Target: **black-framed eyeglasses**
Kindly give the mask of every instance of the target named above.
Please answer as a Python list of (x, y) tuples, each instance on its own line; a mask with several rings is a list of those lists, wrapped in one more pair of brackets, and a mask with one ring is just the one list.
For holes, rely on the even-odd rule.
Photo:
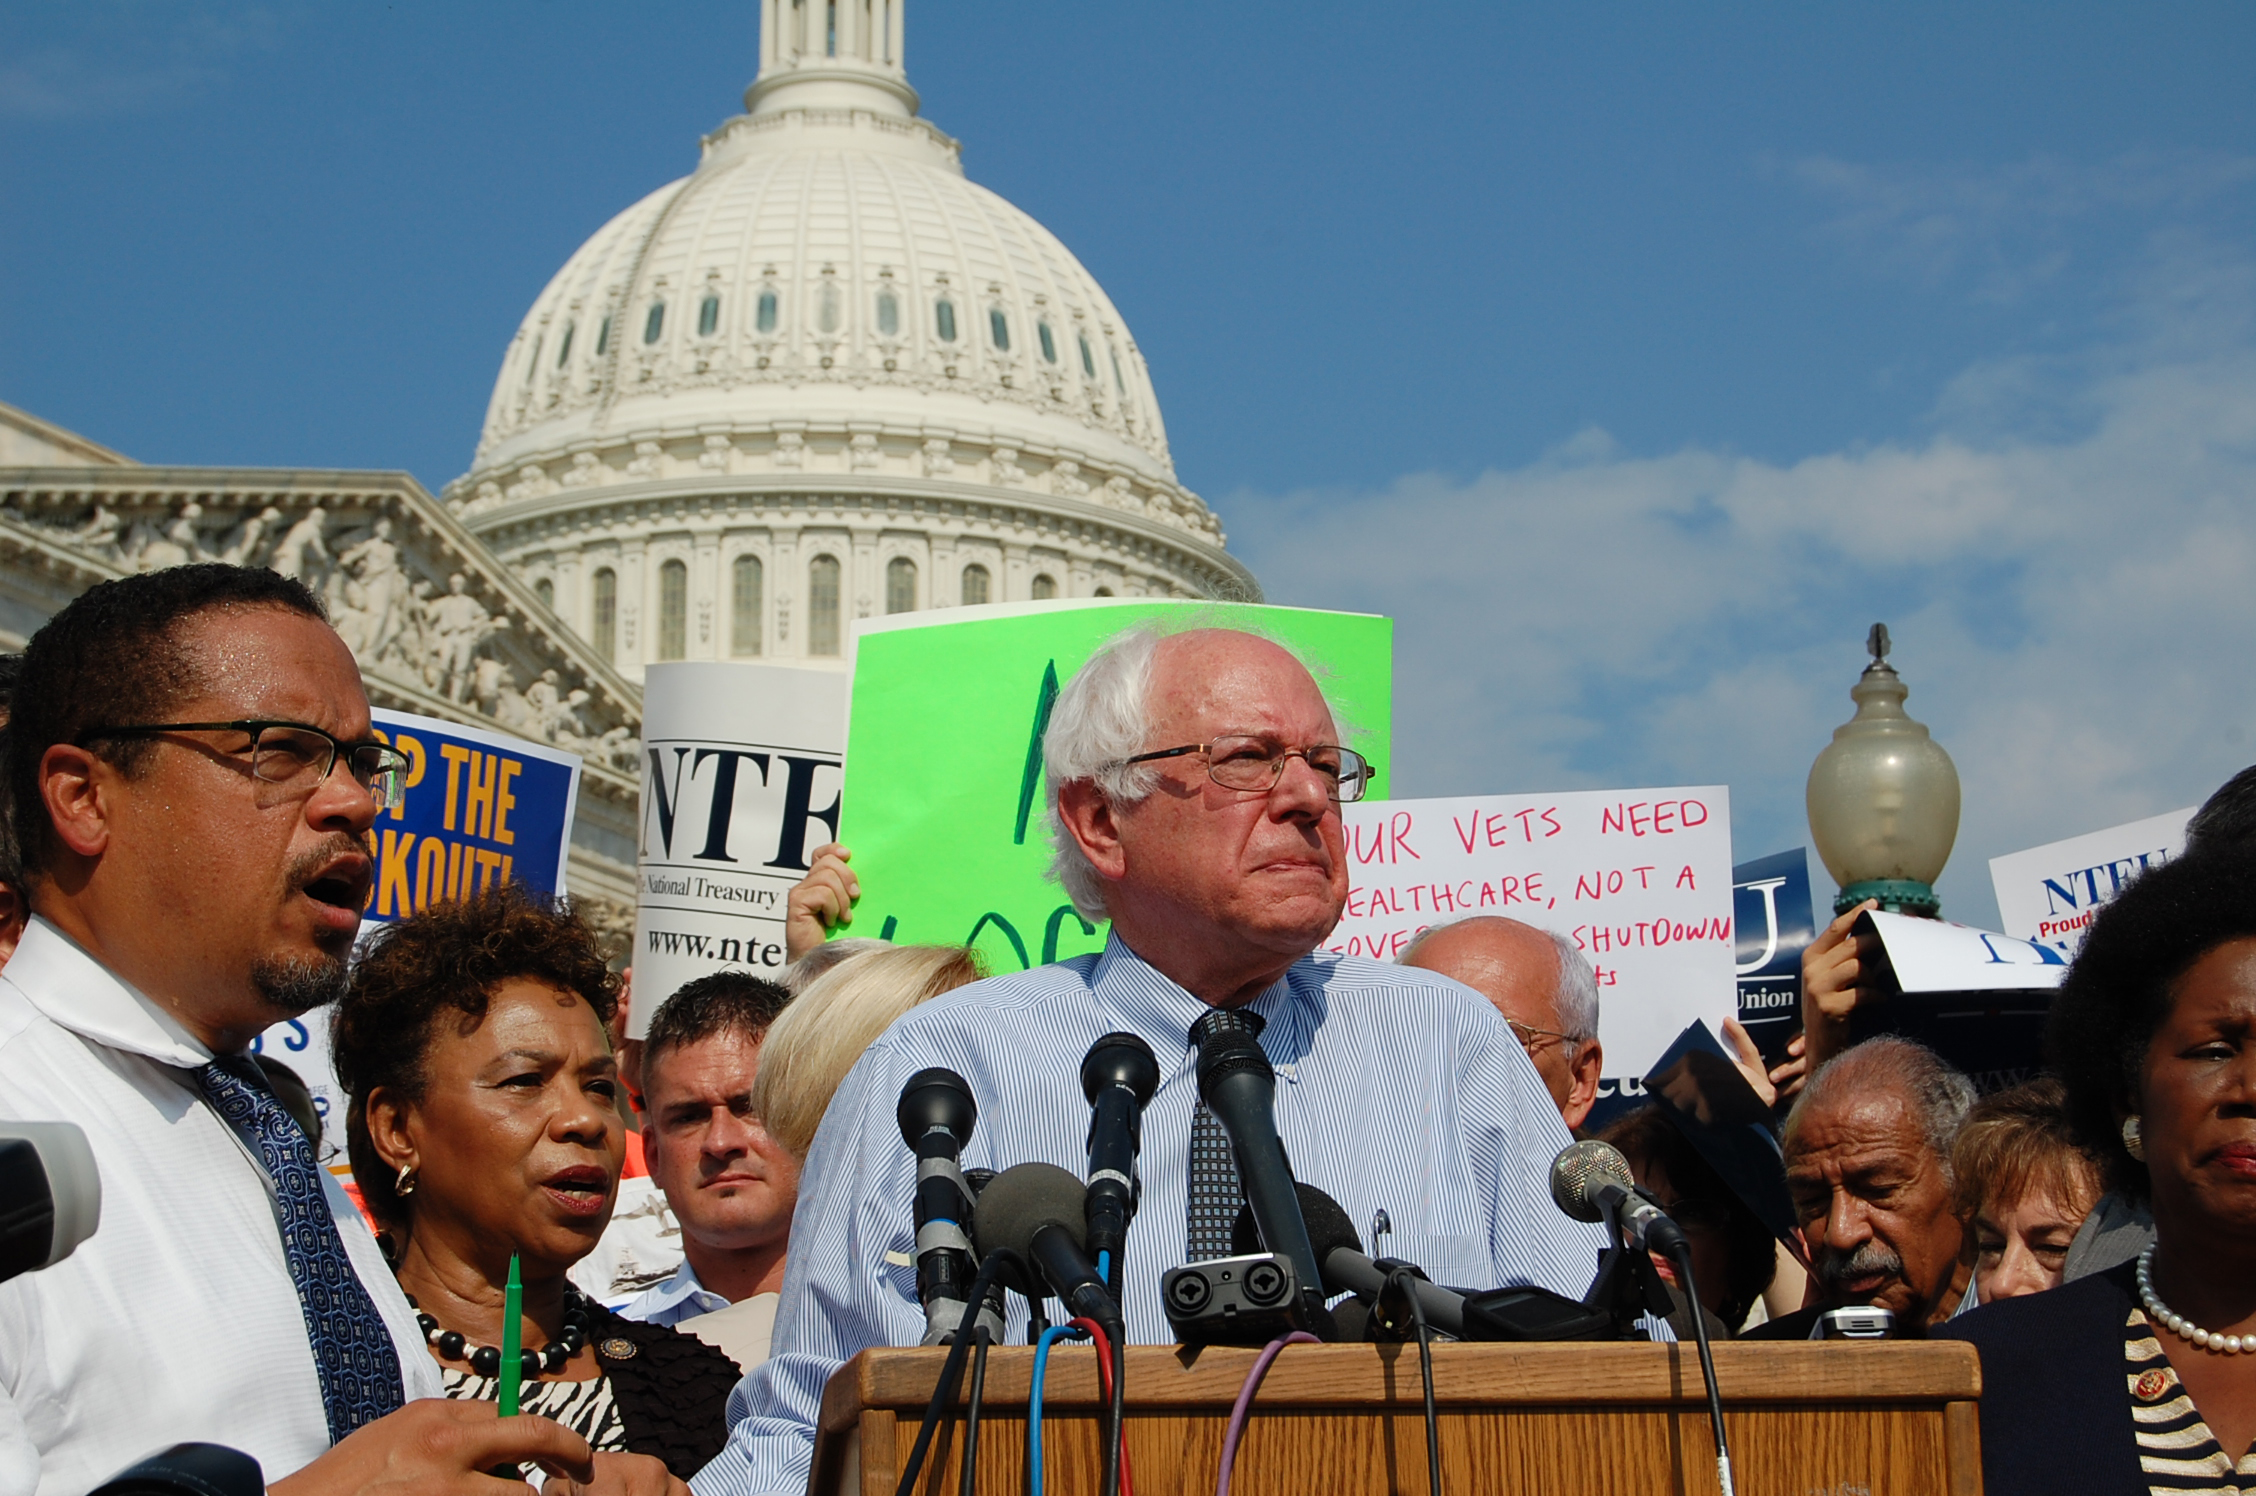
[(249, 719), (221, 722), (193, 722), (121, 725), (90, 730), (80, 735), (75, 745), (83, 747), (94, 740), (153, 736), (175, 732), (200, 731), (241, 732), (249, 737), (252, 775), (262, 782), (292, 788), (311, 788), (325, 782), (341, 757), (355, 781), (367, 790), (379, 810), (390, 809), (403, 799), (410, 760), (398, 751), (381, 742), (344, 743), (315, 726), (285, 720)]
[(1330, 799), (1347, 804), (1361, 799), (1368, 787), (1374, 766), (1363, 755), (1337, 745), (1312, 745), (1305, 748), (1285, 748), (1265, 738), (1248, 735), (1226, 735), (1203, 744), (1194, 744), (1139, 754), (1121, 761), (1132, 764), (1198, 754), (1204, 756), (1210, 778), (1222, 787), (1247, 792), (1270, 792), (1280, 780), (1287, 760), (1299, 757), (1325, 781)]

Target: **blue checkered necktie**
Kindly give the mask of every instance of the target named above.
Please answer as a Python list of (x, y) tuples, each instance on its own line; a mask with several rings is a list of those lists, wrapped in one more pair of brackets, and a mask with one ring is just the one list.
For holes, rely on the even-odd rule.
[[(1244, 1198), (1228, 1135), (1202, 1098), (1196, 1103), (1191, 1132), (1187, 1200), (1187, 1262), (1205, 1261), (1232, 1255), (1232, 1232)], [(1193, 1024), (1190, 1034), (1194, 1047), (1201, 1047), (1211, 1035), (1235, 1030), (1257, 1039), (1266, 1023), (1260, 1015), (1244, 1010), (1213, 1009)]]
[(404, 1405), (402, 1373), (392, 1337), (348, 1257), (322, 1186), (321, 1168), (302, 1128), (273, 1095), (262, 1073), (247, 1055), (219, 1059), (192, 1072), (207, 1099), (263, 1162), (275, 1186), (280, 1234), (317, 1366), (331, 1443)]

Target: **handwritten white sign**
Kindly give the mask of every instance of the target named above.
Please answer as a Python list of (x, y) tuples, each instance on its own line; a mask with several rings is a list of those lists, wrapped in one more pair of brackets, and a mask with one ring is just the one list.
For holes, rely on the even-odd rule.
[(2188, 808), (1991, 859), (1990, 868), (2004, 932), (2074, 955), (2098, 907), (2111, 900), (2138, 872), (2176, 857), (2183, 846), (2186, 825), (2195, 809)]
[(1502, 915), (1569, 936), (1597, 971), (1608, 1076), (1640, 1076), (1694, 1018), (1717, 1026), (1736, 1009), (1729, 789), (1702, 787), (1364, 802), (1343, 807), (1352, 882), (1345, 915), (1326, 944), (1333, 951), (1393, 960), (1420, 930), (1474, 915)]

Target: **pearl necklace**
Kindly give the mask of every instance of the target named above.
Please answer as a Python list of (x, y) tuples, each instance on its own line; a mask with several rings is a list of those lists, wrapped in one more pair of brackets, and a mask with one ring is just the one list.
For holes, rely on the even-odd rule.
[(2171, 1331), (2175, 1335), (2205, 1350), (2223, 1354), (2256, 1353), (2256, 1335), (2227, 1335), (2203, 1329), (2168, 1308), (2158, 1297), (2151, 1283), (2151, 1268), (2155, 1247), (2150, 1244), (2137, 1259), (2136, 1277), (2143, 1308), (2149, 1319)]

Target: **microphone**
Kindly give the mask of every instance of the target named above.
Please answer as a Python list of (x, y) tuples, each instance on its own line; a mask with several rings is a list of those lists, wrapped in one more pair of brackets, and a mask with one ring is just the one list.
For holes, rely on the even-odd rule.
[(1322, 1338), (1337, 1338), (1337, 1328), (1323, 1302), (1323, 1276), (1295, 1190), (1292, 1172), (1274, 1123), (1274, 1070), (1254, 1036), (1240, 1028), (1223, 1028), (1201, 1033), (1198, 1078), (1201, 1097), (1229, 1137), (1238, 1177), (1264, 1248), (1287, 1259), (1294, 1267), (1310, 1322)]
[[(1346, 1210), (1325, 1192), (1309, 1183), (1295, 1185), (1299, 1211), (1304, 1221), (1326, 1296), (1350, 1293), (1367, 1302), (1378, 1300), (1395, 1273), (1408, 1266), (1416, 1276), (1406, 1280), (1432, 1330), (1459, 1339), (1484, 1337), (1467, 1335), (1467, 1296), (1431, 1283), (1415, 1266), (1390, 1259), (1374, 1259), (1361, 1251), (1359, 1238)], [(1240, 1211), (1233, 1229), (1233, 1249), (1242, 1255), (1260, 1251), (1257, 1222), (1249, 1207)]]
[(1575, 1142), (1556, 1156), (1550, 1173), (1551, 1194), (1559, 1209), (1574, 1219), (1596, 1223), (1612, 1213), (1631, 1248), (1673, 1256), (1689, 1247), (1680, 1227), (1662, 1210), (1638, 1192), (1624, 1154), (1610, 1144), (1594, 1139)]
[(59, 1263), (95, 1232), (100, 1218), (101, 1190), (98, 1170), (87, 1138), (79, 1126), (65, 1122), (0, 1122), (0, 1215), (0, 1282)]
[(91, 1496), (263, 1496), (266, 1488), (261, 1466), (255, 1458), (232, 1447), (188, 1441), (174, 1445), (131, 1466), (95, 1489)]
[(1080, 1079), (1093, 1110), (1087, 1144), (1089, 1174), (1085, 1206), (1087, 1250), (1100, 1262), (1108, 1265), (1110, 1285), (1117, 1296), (1122, 1270), (1126, 1233), (1139, 1205), (1140, 1185), (1137, 1173), (1142, 1113), (1160, 1082), (1158, 1064), (1150, 1045), (1134, 1033), (1116, 1032), (1096, 1040), (1083, 1060)]
[[(1315, 1185), (1297, 1184), (1299, 1204), (1323, 1272), (1325, 1294), (1353, 1293), (1356, 1301), (1342, 1304), (1336, 1311), (1344, 1331), (1349, 1328), (1350, 1310), (1379, 1303), (1386, 1292), (1407, 1286), (1432, 1330), (1461, 1340), (1496, 1342), (1564, 1341), (1611, 1338), (1611, 1316), (1541, 1286), (1522, 1285), (1468, 1294), (1432, 1283), (1412, 1264), (1389, 1258), (1375, 1259), (1363, 1253), (1351, 1219), (1340, 1205)], [(1249, 1210), (1241, 1210), (1233, 1229), (1233, 1247), (1242, 1254), (1257, 1247), (1257, 1231)], [(1402, 1325), (1378, 1325), (1370, 1325), (1389, 1334), (1404, 1333)], [(1403, 1281), (1394, 1275), (1407, 1266), (1416, 1276)], [(1364, 1331), (1346, 1338), (1366, 1339)]]
[(999, 1173), (980, 1193), (973, 1214), (973, 1237), (982, 1260), (998, 1253), (1008, 1253), (1045, 1281), (1074, 1317), (1088, 1317), (1104, 1327), (1115, 1343), (1121, 1343), (1122, 1312), (1085, 1251), (1085, 1185), (1067, 1170), (1044, 1163), (1023, 1163)]
[[(926, 1310), (927, 1326), (923, 1345), (948, 1343), (962, 1325), (967, 1309), (965, 1298), (974, 1276), (972, 1243), (962, 1227), (973, 1211), (973, 1193), (960, 1169), (960, 1153), (971, 1137), (977, 1121), (977, 1106), (962, 1076), (941, 1066), (918, 1071), (905, 1085), (895, 1112), (901, 1133), (918, 1162), (914, 1209), (918, 1295)], [(981, 1317), (998, 1343), (1002, 1335), (1002, 1321), (990, 1306), (982, 1306)]]

